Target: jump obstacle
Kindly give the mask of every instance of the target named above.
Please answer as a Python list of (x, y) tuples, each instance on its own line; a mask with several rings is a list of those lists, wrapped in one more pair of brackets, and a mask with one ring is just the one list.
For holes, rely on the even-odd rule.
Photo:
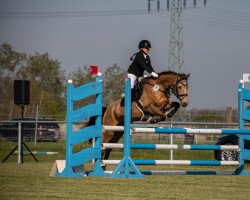
[[(250, 141), (250, 130), (245, 128), (245, 122), (250, 120), (250, 110), (245, 108), (244, 101), (250, 102), (250, 90), (244, 89), (244, 83), (250, 80), (243, 77), (238, 86), (238, 103), (239, 129), (202, 129), (180, 128), (148, 128), (131, 126), (131, 98), (130, 79), (125, 79), (125, 107), (124, 126), (102, 126), (102, 78), (98, 75), (96, 82), (88, 83), (77, 88), (74, 88), (72, 81), (68, 80), (67, 91), (67, 112), (66, 119), (67, 123), (66, 146), (66, 158), (61, 167), (58, 160), (54, 165), (57, 169), (56, 177), (81, 177), (87, 174), (89, 176), (107, 176), (115, 178), (143, 178), (143, 174), (163, 174), (163, 172), (151, 171), (140, 171), (136, 165), (174, 165), (225, 166), (231, 165), (237, 167), (233, 174), (237, 175), (248, 176), (250, 175), (245, 169), (245, 162), (250, 160), (250, 150), (245, 148), (245, 141)], [(221, 134), (225, 135), (230, 134), (238, 134), (240, 137), (239, 146), (233, 145), (176, 145), (154, 144), (130, 144), (130, 137), (131, 133), (138, 133), (140, 132), (147, 133), (170, 134)], [(130, 149), (170, 149), (193, 150), (238, 150), (240, 154), (239, 161), (198, 160), (133, 160), (130, 156)], [(117, 131), (124, 131), (124, 144), (102, 143), (102, 131), (106, 130)], [(101, 160), (101, 148), (113, 148), (124, 149), (124, 157), (120, 160)], [(96, 116), (96, 121), (95, 125), (87, 127), (77, 131), (73, 131), (73, 124), (78, 123), (92, 116)], [(95, 103), (75, 110), (73, 109), (74, 101), (78, 101), (92, 95), (96, 95), (96, 99)], [(76, 153), (73, 153), (74, 146), (92, 138), (96, 139), (93, 147), (86, 148)], [(205, 171), (195, 170), (197, 171), (180, 171), (180, 173), (173, 171), (168, 171), (168, 174), (228, 174), (227, 172)], [(84, 163), (91, 161), (94, 160), (93, 171), (88, 173), (84, 172)], [(109, 165), (118, 165), (113, 172), (105, 172), (101, 166), (102, 164)]]

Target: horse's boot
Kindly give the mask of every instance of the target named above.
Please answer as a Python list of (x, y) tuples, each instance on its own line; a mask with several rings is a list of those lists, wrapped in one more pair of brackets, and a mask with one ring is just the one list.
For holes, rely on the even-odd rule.
[(165, 117), (155, 116), (154, 116), (150, 119), (149, 123), (152, 124), (154, 124), (160, 122), (160, 121), (164, 121)]
[(145, 113), (145, 114), (141, 119), (141, 121), (145, 122), (149, 121), (148, 120), (151, 116), (149, 114)]

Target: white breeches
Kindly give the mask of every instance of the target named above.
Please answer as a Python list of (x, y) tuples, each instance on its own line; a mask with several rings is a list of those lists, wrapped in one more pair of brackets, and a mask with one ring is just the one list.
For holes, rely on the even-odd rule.
[(128, 72), (128, 78), (132, 79), (131, 80), (131, 89), (133, 89), (135, 84), (135, 82), (137, 78), (134, 74), (129, 74)]

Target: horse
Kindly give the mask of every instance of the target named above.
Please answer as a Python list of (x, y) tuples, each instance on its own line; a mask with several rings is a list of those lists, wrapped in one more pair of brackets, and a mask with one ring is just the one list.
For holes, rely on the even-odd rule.
[[(188, 80), (189, 74), (177, 73), (172, 71), (160, 72), (158, 78), (148, 77), (143, 79), (141, 83), (142, 87), (142, 93), (139, 99), (139, 101), (143, 107), (143, 111), (148, 114), (154, 116), (158, 116), (162, 119), (165, 119), (167, 117), (172, 117), (174, 113), (178, 110), (179, 106), (179, 102), (172, 102), (171, 98), (171, 92), (175, 95), (180, 102), (181, 106), (185, 107), (189, 104), (188, 93)], [(117, 100), (108, 106), (106, 111), (103, 116), (103, 125), (108, 125), (112, 126), (123, 125), (124, 117), (124, 107), (121, 107), (120, 104), (121, 100)], [(119, 132), (105, 131), (103, 134), (103, 143), (117, 143), (122, 136), (123, 136), (123, 132)], [(131, 122), (140, 120), (143, 116), (143, 114), (136, 105), (136, 102), (132, 102)], [(112, 149), (104, 149), (102, 152), (103, 159), (108, 159)]]

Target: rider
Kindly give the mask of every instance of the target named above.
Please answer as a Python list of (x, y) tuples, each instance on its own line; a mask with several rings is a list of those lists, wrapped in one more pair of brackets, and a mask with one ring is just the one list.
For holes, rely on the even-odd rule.
[[(130, 59), (132, 62), (132, 63), (129, 67), (127, 73), (129, 79), (130, 77), (131, 81), (131, 99), (132, 101), (135, 100), (135, 91), (134, 87), (136, 79), (141, 79), (143, 76), (144, 70), (145, 70), (152, 75), (152, 76), (157, 78), (159, 76), (158, 75), (154, 70), (151, 64), (150, 57), (148, 56), (149, 50), (151, 47), (151, 45), (149, 41), (147, 40), (142, 40), (141, 42), (140, 40), (138, 47), (140, 51), (134, 54)], [(124, 104), (124, 99), (122, 99), (121, 106), (125, 105)]]

